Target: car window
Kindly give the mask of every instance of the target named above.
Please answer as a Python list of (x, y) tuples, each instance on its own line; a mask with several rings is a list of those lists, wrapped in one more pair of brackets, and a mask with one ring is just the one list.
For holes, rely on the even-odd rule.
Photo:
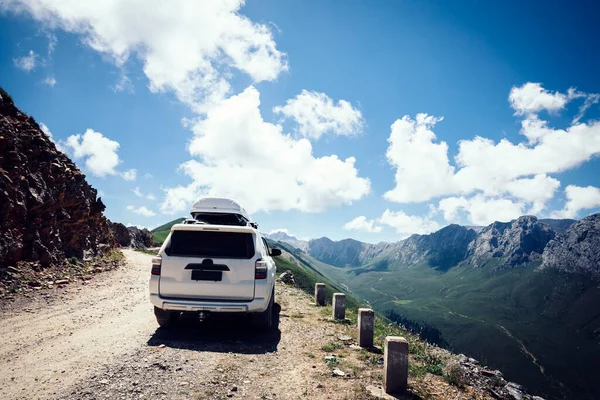
[(200, 257), (223, 258), (232, 258), (249, 259), (253, 257), (255, 252), (252, 233), (242, 232), (226, 232), (204, 231), (173, 231), (169, 245), (165, 250), (166, 254), (170, 256), (185, 256)]
[(270, 255), (270, 250), (268, 246), (268, 244), (266, 240), (267, 239), (262, 238), (262, 239), (265, 249), (267, 255)]

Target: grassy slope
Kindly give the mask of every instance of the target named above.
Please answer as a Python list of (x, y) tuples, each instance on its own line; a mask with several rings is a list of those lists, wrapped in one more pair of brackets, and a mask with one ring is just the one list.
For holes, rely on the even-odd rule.
[[(314, 284), (318, 282), (326, 284), (328, 306), (323, 309), (324, 315), (331, 315), (331, 300), (333, 292), (344, 292), (347, 296), (347, 316), (352, 326), (357, 324), (357, 308), (370, 306), (337, 282), (316, 269), (314, 265), (319, 261), (311, 260), (303, 253), (284, 243), (270, 241), (273, 247), (282, 248), (292, 255), (291, 261), (284, 256), (274, 257), (277, 267), (277, 273), (279, 274), (289, 270), (293, 272), (297, 286), (310, 295), (314, 296)], [(445, 365), (456, 357), (425, 342), (415, 335), (401, 328), (376, 311), (375, 319), (374, 332), (375, 345), (383, 347), (383, 339), (387, 336), (403, 336), (408, 340), (410, 357), (409, 370), (409, 376), (417, 380), (424, 379), (427, 374), (433, 374), (449, 379), (445, 374)], [(375, 364), (379, 358), (379, 355), (370, 357)], [(427, 397), (429, 393), (421, 393)]]
[(555, 271), (535, 272), (536, 265), (496, 272), (491, 269), (454, 268), (445, 273), (434, 270), (425, 265), (409, 267), (391, 266), (389, 271), (374, 271), (357, 275), (350, 270), (315, 262), (317, 267), (338, 281), (346, 283), (360, 298), (368, 300), (379, 312), (394, 309), (408, 319), (422, 321), (439, 329), (455, 351), (466, 353), (504, 371), (508, 378), (526, 384), (533, 391), (550, 397), (573, 396), (573, 392), (561, 387), (563, 383), (580, 398), (599, 398), (599, 388), (594, 384), (595, 374), (593, 366), (600, 355), (599, 331), (600, 325), (600, 287), (581, 276), (561, 274)]
[(157, 245), (161, 245), (164, 241), (170, 232), (171, 227), (176, 224), (183, 222), (186, 218), (178, 218), (178, 219), (171, 221), (156, 228), (151, 230), (153, 243)]

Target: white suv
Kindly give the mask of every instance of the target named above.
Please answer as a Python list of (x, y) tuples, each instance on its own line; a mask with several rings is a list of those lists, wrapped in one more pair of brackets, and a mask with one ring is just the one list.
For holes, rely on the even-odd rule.
[(274, 289), (276, 266), (271, 256), (281, 255), (281, 251), (277, 249), (269, 249), (267, 242), (253, 225), (242, 226), (236, 225), (220, 225), (204, 223), (196, 214), (196, 221), (174, 225), (159, 252), (157, 257), (153, 258), (150, 284), (150, 297), (158, 324), (162, 327), (167, 327), (174, 323), (181, 313), (195, 313), (202, 316), (212, 312), (250, 313), (254, 323), (268, 330), (273, 324)]

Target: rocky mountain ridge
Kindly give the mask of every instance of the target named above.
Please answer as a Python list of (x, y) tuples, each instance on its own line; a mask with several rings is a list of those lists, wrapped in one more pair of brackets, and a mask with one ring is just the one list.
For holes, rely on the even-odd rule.
[(476, 231), (471, 228), (453, 224), (427, 235), (413, 235), (406, 239), (395, 243), (368, 244), (351, 239), (333, 241), (327, 238), (314, 239), (308, 242), (307, 253), (320, 261), (341, 268), (374, 265), (380, 269), (390, 262), (405, 266), (416, 265), (426, 263), (431, 267), (441, 270), (446, 270), (454, 266), (462, 265), (474, 267), (513, 268), (532, 263), (541, 263), (543, 268), (555, 268), (568, 272), (580, 272), (600, 279), (600, 226), (600, 214), (595, 214), (578, 221), (571, 220), (549, 219), (540, 220), (533, 216), (523, 216), (509, 222), (495, 222)]
[(541, 268), (554, 268), (567, 272), (584, 274), (600, 280), (600, 213), (585, 218), (571, 225), (564, 234), (559, 234), (555, 239), (550, 241), (544, 250), (542, 257), (543, 261)]
[(85, 258), (100, 254), (115, 244), (104, 212), (105, 206), (95, 190), (86, 182), (85, 176), (67, 156), (57, 149), (55, 145), (41, 130), (35, 120), (18, 110), (10, 97), (4, 90), (0, 90), (0, 266), (12, 265), (21, 260), (38, 262), (43, 266), (57, 263), (62, 259), (73, 257)]
[(283, 231), (278, 231), (268, 234), (262, 234), (272, 240), (287, 243), (291, 245), (296, 248), (306, 251), (308, 247), (308, 242), (306, 241), (297, 239), (294, 235), (290, 235)]

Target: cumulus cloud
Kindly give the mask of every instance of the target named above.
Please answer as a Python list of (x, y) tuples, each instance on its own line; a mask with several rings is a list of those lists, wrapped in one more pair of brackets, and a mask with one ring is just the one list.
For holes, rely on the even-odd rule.
[(511, 89), (509, 96), (509, 101), (511, 106), (517, 114), (521, 115), (529, 113), (536, 113), (543, 110), (551, 112), (555, 112), (563, 108), (570, 98), (565, 94), (558, 92), (553, 93), (543, 88), (540, 83), (535, 83), (529, 82), (519, 87), (516, 86)]
[(361, 132), (364, 124), (364, 119), (361, 112), (353, 107), (348, 101), (342, 100), (338, 100), (337, 106), (332, 99), (325, 94), (312, 91), (303, 90), (299, 95), (287, 101), (285, 106), (280, 106), (274, 107), (273, 111), (282, 115), (288, 119), (293, 119), (298, 125), (298, 132), (302, 135), (306, 137), (317, 139), (325, 133), (330, 133), (347, 136), (357, 134)]
[(128, 205), (126, 209), (136, 214), (143, 215), (141, 216), (151, 217), (156, 215), (156, 213), (150, 210), (146, 207), (145, 206), (137, 207), (137, 208), (131, 205)]
[(422, 217), (414, 215), (408, 215), (402, 211), (393, 211), (386, 209), (382, 215), (378, 218), (378, 222), (395, 228), (396, 232), (402, 236), (402, 238), (410, 236), (412, 234), (427, 234), (438, 230), (442, 227), (437, 222), (427, 217)]
[(121, 172), (119, 172), (119, 174), (124, 180), (129, 181), (135, 181), (137, 177), (137, 170), (135, 169), (131, 169)]
[(146, 199), (154, 201), (152, 200), (156, 200), (156, 197), (152, 194), (147, 194), (146, 197)]
[(439, 201), (438, 209), (443, 212), (444, 219), (449, 222), (459, 222), (461, 219), (461, 213), (466, 213), (469, 221), (476, 225), (487, 225), (495, 221), (509, 221), (518, 217), (524, 214), (525, 206), (523, 202), (514, 201), (508, 198), (492, 198), (479, 194), (470, 198), (460, 197), (448, 197)]
[(453, 181), (454, 168), (449, 165), (448, 156), (448, 145), (444, 142), (434, 143), (436, 136), (432, 130), (436, 123), (442, 120), (425, 114), (418, 114), (414, 120), (407, 116), (394, 122), (391, 127), (391, 133), (388, 140), (389, 146), (386, 155), (389, 162), (396, 170), (395, 178), (397, 187), (385, 193), (384, 197), (390, 201), (401, 202), (421, 202), (453, 191)]
[(274, 80), (281, 72), (287, 70), (286, 55), (277, 49), (268, 25), (256, 23), (239, 13), (244, 0), (209, 1), (183, 0), (165, 3), (161, 0), (135, 0), (131, 1), (111, 0), (84, 2), (77, 0), (4, 0), (0, 5), (5, 9), (19, 13), (26, 13), (50, 27), (82, 35), (84, 43), (97, 51), (110, 57), (117, 67), (122, 67), (132, 56), (141, 59), (144, 72), (149, 80), (149, 87), (153, 92), (173, 91), (179, 99), (197, 111), (204, 112), (213, 104), (223, 99), (231, 90), (227, 75), (229, 70), (235, 69), (249, 75), (254, 82)]
[(384, 195), (386, 199), (401, 203), (422, 202), (442, 197), (439, 208), (448, 222), (460, 218), (459, 210), (466, 211), (472, 223), (493, 222), (493, 214), (479, 207), (489, 207), (497, 213), (495, 219), (505, 219), (523, 212), (536, 214), (544, 210), (560, 186), (560, 182), (549, 174), (559, 173), (578, 166), (600, 153), (600, 121), (575, 122), (564, 129), (553, 128), (536, 114), (540, 110), (558, 111), (573, 99), (585, 99), (583, 108), (596, 101), (597, 95), (584, 93), (571, 89), (566, 94), (547, 91), (538, 84), (526, 84), (521, 87), (513, 88), (509, 97), (512, 106), (523, 119), (520, 133), (529, 140), (516, 144), (504, 138), (498, 142), (478, 136), (470, 140), (463, 140), (458, 143), (458, 153), (451, 164), (448, 155), (448, 145), (443, 141), (438, 141), (432, 129), (441, 119), (419, 113), (414, 120), (407, 115), (393, 123), (391, 128), (387, 158), (396, 171), (396, 186)]
[(373, 233), (377, 233), (382, 231), (382, 226), (375, 226), (375, 220), (369, 220), (364, 216), (359, 216), (345, 224), (343, 227), (345, 230), (358, 231)]
[(574, 185), (568, 185), (565, 190), (567, 201), (563, 209), (552, 213), (553, 218), (576, 218), (579, 211), (592, 209), (600, 207), (600, 189), (592, 186), (582, 187)]
[(116, 168), (121, 162), (117, 153), (120, 146), (118, 142), (109, 139), (100, 133), (88, 128), (83, 135), (79, 134), (69, 136), (63, 146), (72, 152), (75, 159), (80, 159), (85, 160), (85, 167), (94, 175), (100, 177), (117, 174)]
[(191, 160), (182, 164), (180, 169), (194, 181), (190, 185), (166, 189), (166, 199), (161, 208), (162, 212), (173, 213), (185, 210), (197, 198), (205, 195), (226, 197), (238, 200), (250, 211), (267, 210), (297, 210), (309, 212), (319, 212), (333, 206), (348, 204), (365, 196), (370, 190), (369, 179), (359, 177), (353, 156), (342, 160), (335, 155), (313, 157), (311, 143), (305, 138), (295, 139), (288, 134), (284, 134), (282, 126), (264, 121), (259, 110), (259, 92), (253, 87), (249, 87), (240, 94), (231, 97), (209, 112), (206, 117), (194, 126), (195, 136), (188, 145), (189, 152), (202, 161)]
[(34, 70), (37, 64), (37, 54), (32, 50), (30, 50), (27, 56), (25, 56), (13, 59), (14, 65), (19, 68), (27, 72)]

